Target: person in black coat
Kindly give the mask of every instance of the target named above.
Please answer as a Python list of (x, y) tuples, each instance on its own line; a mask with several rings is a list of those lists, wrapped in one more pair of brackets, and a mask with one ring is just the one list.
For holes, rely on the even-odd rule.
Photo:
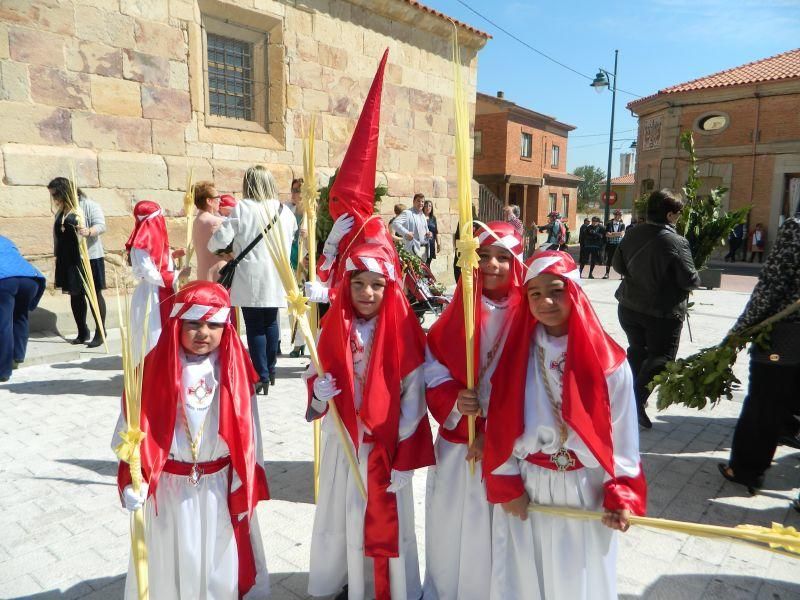
[(579, 265), (579, 273), (582, 275), (584, 267), (588, 259), (590, 265), (588, 279), (594, 279), (593, 271), (596, 265), (601, 265), (603, 262), (601, 255), (605, 241), (605, 229), (602, 225), (599, 217), (593, 216), (590, 225), (584, 230), (583, 237), (583, 246), (586, 253)]
[(586, 265), (588, 255), (585, 248), (585, 230), (589, 227), (590, 223), (590, 219), (588, 217), (583, 219), (583, 223), (580, 227), (579, 232), (579, 236), (578, 240), (579, 244), (579, 265)]
[(652, 193), (648, 200), (646, 223), (637, 225), (626, 233), (613, 258), (613, 268), (624, 277), (615, 295), (619, 302), (618, 315), (620, 323), (628, 339), (628, 358), (634, 377), (634, 386), (640, 426), (650, 429), (653, 425), (645, 411), (645, 404), (650, 393), (646, 385), (676, 356), (683, 324), (686, 316), (689, 291), (700, 287), (700, 280), (693, 261), (688, 241), (673, 229), (685, 204), (671, 191), (666, 189)]

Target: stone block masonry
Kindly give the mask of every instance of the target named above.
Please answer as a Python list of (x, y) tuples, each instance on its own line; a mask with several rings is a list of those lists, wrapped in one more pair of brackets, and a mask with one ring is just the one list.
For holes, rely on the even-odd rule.
[[(383, 95), (377, 182), (388, 184), (389, 194), (380, 205), (388, 218), (395, 202), (409, 203), (414, 192), (421, 191), (447, 213), (455, 192), (452, 73), (449, 51), (450, 24), (443, 18), (400, 0), (333, 0), (303, 5), (281, 0), (50, 0), (46, 3), (4, 3), (0, 18), (0, 230), (10, 233), (26, 255), (45, 260), (52, 252), (52, 214), (46, 184), (51, 178), (77, 172), (79, 185), (105, 209), (109, 228), (103, 243), (110, 252), (120, 252), (132, 224), (130, 214), (134, 202), (144, 199), (159, 201), (178, 225), (187, 175), (192, 168), (196, 180), (213, 179), (221, 192), (240, 194), (244, 169), (257, 163), (274, 172), (283, 198), (288, 198), (291, 179), (302, 175), (302, 144), (311, 115), (317, 115), (316, 165), (322, 185), (340, 164), (383, 50), (390, 48)], [(253, 121), (226, 119), (210, 113), (206, 31), (247, 42), (251, 50), (253, 73)], [(468, 101), (474, 103), (478, 52), (488, 38), (470, 29), (459, 29)], [(449, 239), (454, 218), (439, 214), (440, 234)], [(453, 261), (450, 254), (435, 263), (443, 270)]]

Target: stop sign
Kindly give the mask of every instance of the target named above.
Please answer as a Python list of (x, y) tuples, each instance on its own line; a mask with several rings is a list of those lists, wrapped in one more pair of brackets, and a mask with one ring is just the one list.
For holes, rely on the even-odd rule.
[(608, 203), (609, 205), (613, 205), (616, 203), (617, 199), (617, 193), (613, 191), (612, 190), (608, 196), (606, 192), (602, 192), (602, 201), (604, 204), (608, 198)]

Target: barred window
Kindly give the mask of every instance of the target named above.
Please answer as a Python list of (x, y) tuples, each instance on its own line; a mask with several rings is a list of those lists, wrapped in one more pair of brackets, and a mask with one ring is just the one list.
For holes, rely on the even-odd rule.
[(209, 106), (212, 115), (248, 120), (253, 120), (253, 59), (252, 44), (208, 32), (207, 36), (208, 62)]

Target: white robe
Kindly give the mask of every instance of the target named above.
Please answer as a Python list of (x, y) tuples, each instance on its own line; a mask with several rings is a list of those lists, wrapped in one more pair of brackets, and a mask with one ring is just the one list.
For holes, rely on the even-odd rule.
[[(500, 505), (495, 505), (493, 518), (491, 600), (600, 600), (616, 598), (616, 565), (617, 543), (615, 532), (598, 522), (561, 518), (532, 512), (526, 522), (507, 514)], [(515, 443), (512, 456), (493, 472), (498, 475), (521, 475), (526, 490), (533, 503), (570, 506), (590, 510), (602, 510), (604, 482), (610, 478), (574, 430), (569, 428), (565, 448), (573, 451), (585, 468), (561, 472), (533, 465), (525, 460), (526, 455), (541, 452), (552, 455), (560, 446), (557, 422), (545, 388), (537, 357), (537, 343), (545, 349), (546, 376), (557, 399), (561, 397), (561, 384), (557, 372), (559, 363), (562, 368), (568, 337), (549, 337), (540, 324), (531, 343), (525, 390), (525, 431)], [(628, 363), (624, 362), (606, 378), (610, 397), (615, 476), (636, 477), (639, 473), (638, 430), (632, 376)]]
[[(357, 487), (333, 420), (328, 414), (323, 419), (319, 491), (312, 534), (308, 594), (316, 597), (337, 594), (348, 584), (348, 600), (365, 600), (374, 597), (374, 575), (373, 560), (364, 554), (364, 519), (366, 504)], [(413, 486), (411, 481), (396, 493), (399, 526), (398, 557), (389, 559), (391, 597), (399, 599), (416, 599), (422, 596), (414, 521)], [(401, 381), (401, 411), (399, 429), (399, 441), (409, 438), (416, 430), (422, 418), (426, 417), (423, 367), (419, 366)], [(353, 354), (354, 373), (361, 375), (366, 371), (365, 355), (369, 353), (376, 320), (364, 321), (359, 319), (353, 324), (366, 351)], [(364, 433), (370, 433), (358, 418), (360, 443), (358, 455), (359, 469), (363, 483), (367, 487), (367, 462), (373, 443), (363, 443)], [(310, 412), (323, 412), (325, 404), (312, 399)], [(357, 410), (361, 404), (361, 388), (356, 384), (354, 398)]]
[[(159, 288), (165, 287), (162, 275), (147, 251), (137, 248), (131, 248), (130, 258), (133, 274), (139, 281), (131, 297), (130, 314), (130, 331), (133, 362), (137, 364), (142, 359), (142, 332), (147, 331), (146, 335), (144, 356), (156, 345), (162, 330), (162, 326), (159, 308)], [(174, 266), (170, 256), (166, 271), (174, 271)]]
[[(484, 600), (488, 597), (491, 568), (491, 533), (492, 507), (486, 497), (480, 461), (475, 462), (474, 475), (466, 458), (468, 445), (448, 442), (439, 434), (435, 443), (436, 465), (428, 470), (426, 497), (426, 571), (424, 587), (424, 600)], [(482, 297), (484, 317), (481, 332), (479, 372), (485, 367), (485, 372), (478, 383), (478, 397), (484, 414), (488, 414), (489, 399), (491, 392), (491, 378), (503, 349), (507, 328), (508, 301), (498, 303)], [(453, 379), (450, 372), (427, 351), (425, 370), (426, 387), (432, 388)], [(462, 415), (455, 404), (443, 427), (447, 429), (455, 429)], [(502, 337), (489, 364), (486, 359), (498, 340), (498, 336)]]
[[(185, 476), (162, 472), (154, 500), (150, 498), (145, 505), (146, 541), (148, 553), (149, 597), (155, 600), (238, 600), (238, 554), (228, 506), (228, 470), (232, 467), (228, 466), (216, 473), (203, 476), (196, 487), (190, 484)], [(185, 414), (189, 415), (192, 436), (196, 437), (203, 415), (196, 402), (190, 401), (186, 414), (183, 407), (187, 386), (195, 387), (202, 377), (207, 388), (213, 386), (213, 399), (208, 408), (198, 454), (198, 462), (212, 461), (230, 454), (227, 445), (219, 434), (219, 395), (218, 391), (219, 369), (216, 353), (203, 357), (185, 357), (182, 352), (184, 398), (178, 399), (175, 431), (169, 458), (177, 461), (193, 462), (186, 430)], [(269, 577), (257, 518), (254, 511), (250, 524), (250, 535), (257, 571), (255, 584), (245, 597), (252, 600), (266, 598), (269, 594)], [(256, 401), (254, 396), (252, 401), (257, 463), (264, 467)], [(131, 559), (126, 582), (125, 600), (138, 599), (136, 576)], [(232, 489), (236, 489), (242, 483), (234, 472)], [(119, 438), (115, 436), (114, 446)]]

